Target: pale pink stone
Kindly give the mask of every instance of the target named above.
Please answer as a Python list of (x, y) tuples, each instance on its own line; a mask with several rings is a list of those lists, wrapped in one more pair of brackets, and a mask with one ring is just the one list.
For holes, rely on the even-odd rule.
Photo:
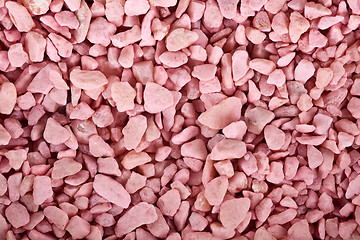
[(0, 196), (3, 196), (7, 191), (7, 180), (0, 172)]
[(331, 10), (319, 3), (309, 2), (305, 4), (304, 13), (305, 17), (309, 19), (310, 20), (312, 20), (323, 16), (330, 15), (332, 14)]
[(280, 87), (286, 82), (286, 78), (284, 73), (281, 69), (277, 69), (270, 73), (270, 74), (267, 79), (267, 83), (276, 85), (276, 86)]
[(221, 176), (215, 178), (208, 183), (206, 184), (205, 189), (204, 195), (206, 199), (210, 205), (220, 205), (222, 202), (226, 193), (229, 183), (227, 177), (223, 176)]
[(151, 157), (145, 152), (140, 152), (138, 153), (134, 151), (130, 151), (130, 152), (126, 154), (121, 162), (124, 168), (129, 170), (141, 165), (145, 164), (151, 161)]
[(23, 46), (21, 43), (17, 43), (11, 45), (8, 51), (8, 58), (11, 66), (16, 67), (20, 67), (25, 63), (28, 61), (28, 54), (24, 51)]
[(349, 199), (350, 197), (351, 199), (354, 195), (358, 195), (359, 193), (359, 191), (357, 187), (360, 182), (360, 176), (358, 175), (357, 177), (349, 182), (349, 185), (347, 189), (346, 190), (345, 197)]
[(75, 69), (71, 71), (70, 76), (70, 81), (77, 87), (86, 90), (94, 90), (99, 88), (107, 84), (109, 82), (108, 81), (105, 75), (101, 72), (96, 70), (95, 71), (85, 70)]
[(114, 101), (115, 101), (118, 112), (122, 112), (133, 109), (135, 105), (134, 104), (134, 100), (136, 96), (136, 92), (134, 88), (132, 88), (130, 84), (127, 82), (115, 82), (111, 84), (111, 96)]
[(334, 74), (331, 68), (319, 68), (317, 71), (316, 75), (316, 79), (315, 84), (318, 88), (325, 88), (330, 83), (332, 79)]
[(110, 42), (110, 37), (114, 35), (116, 31), (116, 29), (115, 25), (109, 22), (104, 18), (102, 17), (98, 17), (91, 22), (87, 36), (87, 38), (91, 43), (96, 44), (100, 44), (105, 47), (109, 45), (111, 41)]
[(351, 114), (354, 118), (359, 119), (360, 117), (360, 99), (356, 97), (352, 97), (348, 103), (347, 106), (347, 108)]
[(232, 138), (242, 140), (245, 134), (246, 134), (247, 128), (246, 123), (243, 121), (237, 121), (239, 122), (234, 122), (230, 124), (223, 129), (223, 134), (228, 138)]
[(309, 29), (310, 25), (309, 21), (298, 12), (296, 11), (295, 11), (290, 14), (289, 34), (289, 36), (292, 42), (295, 43), (299, 40), (301, 35), (307, 31)]
[(124, 31), (118, 33), (110, 37), (110, 39), (112, 43), (115, 47), (121, 48), (139, 41), (141, 40), (141, 31), (139, 26), (137, 25), (136, 25), (131, 28), (131, 29)]
[(177, 3), (177, 1), (175, 0), (149, 0), (149, 1), (152, 6), (167, 7), (171, 7), (176, 5)]
[(261, 227), (257, 229), (254, 235), (254, 240), (259, 240), (263, 239), (274, 240), (276, 239), (272, 234), (263, 227)]
[(60, 26), (65, 26), (71, 29), (77, 29), (79, 26), (79, 22), (74, 13), (73, 13), (69, 11), (61, 11), (63, 12), (56, 13), (54, 17), (55, 17), (56, 21), (58, 22)]
[(279, 35), (287, 34), (289, 31), (288, 27), (289, 23), (289, 20), (287, 16), (284, 12), (279, 12), (273, 17), (271, 26), (274, 31)]
[(77, 119), (84, 120), (88, 119), (93, 115), (95, 111), (86, 103), (84, 102), (80, 102), (71, 112), (69, 116), (70, 119)]
[(173, 68), (179, 67), (182, 65), (186, 64), (188, 60), (188, 58), (186, 54), (180, 51), (174, 52), (165, 51), (165, 52), (160, 55), (159, 58), (159, 59), (163, 64)]
[(307, 150), (308, 164), (311, 169), (314, 169), (322, 164), (323, 160), (323, 158), (322, 154), (318, 149), (311, 145), (308, 145), (307, 148)]
[(320, 210), (324, 212), (324, 214), (327, 214), (333, 211), (334, 211), (333, 199), (326, 193), (325, 192), (321, 194), (318, 201), (318, 206)]
[(171, 189), (163, 195), (158, 199), (157, 204), (158, 207), (162, 213), (163, 214), (167, 216), (174, 216), (180, 206), (181, 200), (179, 191), (175, 189)]
[(177, 51), (187, 47), (191, 45), (198, 40), (199, 37), (198, 34), (192, 31), (182, 28), (178, 28), (170, 32), (166, 39), (166, 48), (170, 51)]
[(97, 161), (98, 172), (111, 175), (117, 176), (121, 176), (121, 171), (120, 171), (118, 163), (115, 158), (109, 157), (105, 158), (98, 158)]
[(351, 94), (356, 96), (360, 96), (360, 79), (355, 79), (350, 90), (350, 92)]
[(297, 102), (297, 107), (303, 112), (305, 112), (309, 110), (313, 105), (312, 99), (313, 100), (307, 93), (302, 93), (304, 94), (300, 95), (299, 100)]
[(269, 149), (274, 150), (279, 150), (285, 143), (285, 134), (282, 130), (278, 128), (273, 125), (267, 125), (264, 129), (264, 137)]
[(242, 50), (238, 50), (234, 52), (232, 56), (232, 72), (234, 81), (237, 81), (244, 77), (247, 72), (248, 72), (249, 68), (249, 56), (247, 52), (247, 51)]
[(114, 151), (107, 142), (106, 142), (98, 135), (92, 135), (89, 139), (89, 153), (95, 157), (113, 157), (114, 155)]
[(238, 3), (239, 3), (239, 0), (230, 0), (232, 1), (224, 0), (218, 0), (219, 10), (220, 8), (221, 14), (225, 17), (223, 18), (231, 19), (235, 17)]
[(250, 199), (248, 198), (238, 198), (234, 199), (228, 200), (222, 203), (220, 207), (219, 217), (220, 221), (224, 227), (233, 229), (237, 227), (245, 218), (247, 212), (249, 211), (250, 207)]
[(249, 67), (254, 70), (262, 74), (267, 75), (271, 74), (276, 68), (276, 66), (274, 62), (270, 60), (258, 58), (254, 58), (256, 59), (252, 59), (249, 63)]
[(66, 227), (66, 231), (68, 231), (74, 240), (75, 239), (82, 239), (86, 237), (90, 232), (91, 231), (90, 228), (91, 228), (89, 222), (78, 216), (73, 216), (69, 221), (69, 222)]
[(116, 236), (120, 238), (124, 235), (145, 224), (151, 224), (155, 222), (158, 218), (155, 207), (151, 204), (146, 203), (144, 202), (140, 202), (127, 211), (123, 216), (121, 216), (117, 223), (115, 227), (115, 232)]
[(5, 210), (5, 215), (10, 224), (14, 227), (17, 228), (24, 226), (30, 222), (30, 216), (26, 208), (21, 204), (17, 202), (13, 202), (15, 203), (11, 203)]
[(210, 0), (205, 2), (205, 9), (203, 17), (203, 22), (205, 26), (209, 29), (214, 30), (212, 31), (219, 30), (217, 29), (221, 26), (223, 19), (223, 17), (220, 10), (218, 5), (216, 1), (214, 0)]
[(246, 146), (244, 142), (240, 140), (232, 139), (223, 139), (215, 145), (211, 152), (209, 156), (213, 160), (220, 160), (231, 159), (240, 158), (244, 156), (247, 150), (246, 151)]
[[(240, 118), (242, 104), (240, 99), (236, 97), (230, 97), (226, 99), (215, 105), (211, 107), (206, 111), (202, 113), (201, 114), (198, 119), (199, 122), (204, 125), (213, 129), (222, 129), (231, 123), (239, 120)], [(236, 109), (236, 111), (233, 110)]]
[(270, 0), (268, 1), (267, 1), (264, 7), (266, 11), (271, 12), (269, 13), (275, 14), (279, 12), (283, 7), (286, 1), (287, 0)]
[(246, 112), (245, 113), (245, 119), (247, 123), (248, 131), (255, 134), (260, 134), (266, 125), (272, 121), (275, 117), (274, 113), (270, 111), (260, 107), (256, 107)]
[(101, 174), (97, 174), (94, 179), (93, 185), (95, 192), (110, 202), (120, 207), (127, 208), (131, 202), (130, 195), (120, 183), (109, 177)]
[(309, 61), (305, 59), (302, 59), (298, 64), (296, 67), (294, 72), (295, 80), (299, 81), (302, 83), (306, 83), (307, 80), (314, 75), (315, 71), (315, 69), (312, 63)]
[(189, 223), (193, 231), (203, 231), (208, 224), (208, 223), (207, 219), (200, 214), (196, 212), (192, 212), (189, 218)]
[(245, 27), (242, 25), (240, 23), (236, 29), (235, 34), (235, 41), (240, 45), (246, 45), (244, 46), (248, 45), (248, 41), (246, 37), (245, 31)]
[(63, 37), (59, 35), (54, 33), (50, 33), (48, 36), (48, 37), (51, 41), (57, 50), (58, 53), (60, 57), (62, 57), (66, 58), (70, 57), (73, 49), (73, 45)]
[(265, 222), (266, 220), (269, 216), (272, 210), (273, 204), (273, 203), (270, 198), (263, 198), (265, 199), (261, 200), (259, 204), (255, 207), (255, 211), (257, 219), (261, 222)]
[(59, 179), (76, 174), (77, 173), (81, 170), (82, 166), (82, 164), (75, 161), (75, 160), (68, 158), (64, 158), (57, 160), (54, 162), (54, 166), (52, 170), (51, 175), (52, 179)]
[(69, 221), (69, 218), (66, 212), (55, 206), (49, 206), (45, 208), (43, 212), (44, 212), (45, 217), (52, 223), (59, 228), (59, 229), (64, 230)]
[(152, 235), (159, 238), (164, 238), (168, 235), (170, 228), (161, 212), (157, 207), (156, 209), (156, 213), (158, 217), (156, 221), (154, 223), (148, 224), (147, 223), (147, 228)]
[(145, 85), (149, 82), (154, 82), (154, 66), (152, 61), (141, 61), (143, 62), (138, 62), (133, 64), (132, 69), (133, 74), (136, 80), (144, 85)]
[(28, 32), (33, 28), (35, 27), (35, 23), (32, 18), (30, 14), (24, 6), (16, 2), (10, 1), (9, 1), (5, 4), (8, 11), (10, 18), (19, 32)]
[(309, 240), (313, 239), (312, 235), (310, 232), (310, 230), (308, 222), (304, 219), (295, 223), (288, 229), (288, 233), (289, 239), (300, 239)]
[(185, 157), (189, 157), (198, 159), (203, 160), (205, 160), (207, 155), (207, 150), (204, 141), (200, 139), (197, 139), (186, 143), (181, 146), (181, 155)]
[(318, 28), (322, 30), (327, 29), (336, 24), (344, 20), (344, 17), (342, 16), (325, 16), (320, 18), (318, 25)]
[(33, 186), (33, 192), (34, 204), (39, 205), (40, 205), (45, 202), (48, 198), (51, 198), (53, 194), (50, 177), (46, 176), (35, 176)]
[(294, 209), (287, 209), (282, 212), (275, 215), (270, 216), (268, 219), (268, 223), (271, 225), (279, 224), (281, 225), (289, 222), (295, 218), (297, 214), (297, 211)]
[(127, 1), (126, 1), (124, 6), (125, 14), (129, 16), (134, 16), (146, 14), (147, 12), (150, 8), (149, 2), (146, 0), (129, 0)]
[(281, 162), (277, 162), (273, 161), (270, 165), (270, 171), (268, 175), (266, 176), (266, 180), (271, 183), (276, 184), (277, 184), (281, 183), (284, 179), (283, 165)]
[(51, 0), (37, 0), (39, 1), (33, 0), (24, 0), (23, 3), (26, 8), (33, 14), (36, 15), (40, 15), (44, 14), (48, 11), (50, 6)]
[(247, 38), (251, 43), (256, 44), (260, 44), (265, 40), (266, 36), (266, 34), (255, 28), (250, 27), (246, 27), (245, 32)]
[(191, 74), (192, 74), (192, 76), (197, 78), (201, 81), (207, 81), (213, 79), (215, 76), (217, 68), (215, 65), (211, 64), (203, 64), (199, 65), (196, 65), (193, 70)]
[(218, 78), (216, 77), (213, 78), (207, 81), (200, 81), (199, 84), (199, 89), (201, 93), (205, 94), (209, 93), (213, 93), (220, 92), (221, 90), (221, 84)]
[(14, 84), (10, 82), (3, 82), (0, 88), (0, 113), (3, 114), (10, 115), (13, 110), (16, 104), (17, 92)]
[(191, 59), (203, 62), (207, 59), (207, 53), (205, 49), (199, 45), (193, 45), (189, 47), (189, 50), (191, 54), (190, 57)]
[(58, 144), (64, 143), (66, 141), (70, 138), (70, 134), (68, 130), (60, 125), (56, 120), (52, 118), (48, 118), (43, 135), (46, 142), (57, 145)]
[(122, 130), (122, 132), (124, 136), (124, 147), (128, 150), (134, 149), (140, 144), (141, 140), (144, 135), (147, 128), (147, 121), (146, 117), (142, 115), (137, 115), (139, 116), (132, 117), (129, 119), (126, 125)]

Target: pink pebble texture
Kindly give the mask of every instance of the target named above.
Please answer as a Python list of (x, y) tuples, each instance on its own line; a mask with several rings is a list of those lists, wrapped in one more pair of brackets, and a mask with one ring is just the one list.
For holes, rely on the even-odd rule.
[(360, 240), (360, 0), (352, 0), (113, 0), (0, 0), (0, 240), (53, 240), (58, 239), (113, 240), (117, 239), (132, 240), (277, 240)]

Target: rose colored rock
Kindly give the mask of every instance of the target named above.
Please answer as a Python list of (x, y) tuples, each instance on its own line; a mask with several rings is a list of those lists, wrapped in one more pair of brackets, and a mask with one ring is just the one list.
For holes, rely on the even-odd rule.
[(360, 99), (356, 97), (352, 97), (348, 103), (347, 106), (347, 108), (354, 118), (360, 118), (360, 113), (359, 109), (360, 105)]
[(126, 125), (123, 129), (122, 132), (124, 136), (124, 147), (128, 150), (134, 149), (139, 145), (141, 140), (144, 135), (147, 128), (147, 121), (146, 117), (142, 115), (138, 115), (129, 119), (128, 123)]
[(188, 30), (183, 28), (178, 28), (170, 32), (166, 39), (166, 48), (170, 51), (177, 51), (187, 47), (191, 45), (198, 40), (199, 37), (197, 33)]
[(105, 158), (98, 158), (97, 160), (97, 164), (98, 172), (111, 175), (120, 176), (121, 176), (121, 171), (120, 171), (118, 163), (115, 158), (109, 157)]
[(156, 113), (160, 112), (173, 105), (174, 102), (173, 97), (171, 91), (170, 91), (164, 87), (163, 87), (156, 83), (150, 82), (146, 84), (144, 92), (144, 107), (147, 112), (152, 113)]
[(158, 199), (157, 204), (158, 207), (162, 213), (163, 214), (167, 216), (174, 216), (180, 206), (181, 200), (179, 191), (175, 189), (171, 189), (163, 195)]
[(51, 178), (47, 176), (35, 176), (33, 186), (33, 192), (34, 204), (39, 205), (40, 205), (53, 196), (53, 193), (51, 183)]
[(35, 23), (26, 8), (22, 5), (16, 2), (11, 1), (7, 1), (5, 5), (8, 10), (10, 18), (19, 32), (28, 32), (33, 28), (35, 27)]
[(70, 138), (70, 134), (68, 130), (60, 125), (55, 119), (51, 118), (49, 118), (46, 123), (45, 129), (44, 132), (44, 138), (48, 143), (55, 144), (59, 144), (63, 143), (69, 139)]
[(197, 139), (186, 143), (181, 146), (181, 155), (185, 157), (189, 157), (198, 159), (203, 160), (205, 160), (207, 155), (207, 150), (204, 141), (200, 139)]
[[(217, 129), (222, 129), (231, 123), (239, 120), (240, 118), (240, 112), (242, 105), (241, 101), (239, 98), (235, 97), (230, 97), (213, 106), (208, 109), (208, 110), (204, 112), (199, 116), (198, 121), (202, 124), (210, 128)], [(235, 112), (234, 109), (238, 109)]]
[(94, 179), (93, 186), (95, 191), (101, 196), (106, 199), (110, 202), (120, 207), (127, 208), (131, 202), (130, 195), (120, 183), (109, 177), (101, 174), (97, 174)]
[(217, 143), (214, 147), (209, 155), (211, 159), (216, 160), (222, 160), (229, 159), (240, 158), (244, 156), (246, 152), (246, 146), (244, 142), (240, 140), (230, 139), (223, 139), (223, 140)]
[(84, 70), (75, 69), (71, 71), (70, 76), (70, 81), (77, 87), (86, 90), (94, 90), (107, 84), (108, 82), (104, 74), (99, 71), (95, 70), (97, 71)]
[(0, 94), (0, 113), (3, 114), (10, 115), (13, 110), (15, 106), (16, 102), (17, 92), (16, 94), (16, 89), (13, 83), (9, 82), (5, 82), (1, 85)]
[(125, 14), (129, 16), (133, 16), (142, 15), (146, 13), (150, 8), (149, 2), (146, 0), (128, 0), (130, 1), (126, 1), (124, 6)]
[(245, 218), (246, 214), (249, 210), (250, 206), (250, 199), (246, 198), (238, 198), (234, 199), (228, 200), (222, 203), (220, 207), (219, 217), (220, 221), (224, 227), (233, 229), (237, 227)]
[(269, 149), (274, 150), (279, 150), (285, 143), (285, 133), (281, 130), (273, 125), (267, 125), (264, 129), (264, 137)]
[(217, 69), (215, 65), (209, 64), (201, 64), (203, 65), (199, 65), (195, 66), (192, 72), (192, 76), (197, 78), (201, 81), (208, 81), (214, 78)]
[(225, 176), (221, 176), (215, 178), (208, 183), (206, 184), (205, 189), (204, 195), (206, 199), (210, 205), (220, 205), (222, 202), (226, 193), (229, 184), (228, 180)]
[(263, 108), (257, 107), (254, 108), (246, 112), (245, 113), (245, 119), (247, 123), (248, 129), (248, 131), (253, 133), (256, 134), (260, 134), (266, 125), (274, 119), (275, 115), (274, 113)]
[(114, 101), (115, 101), (118, 112), (122, 112), (133, 109), (135, 105), (134, 104), (134, 100), (136, 96), (136, 92), (131, 86), (128, 82), (115, 82), (111, 84), (111, 96)]
[(254, 70), (262, 74), (267, 75), (271, 74), (276, 68), (276, 67), (275, 63), (271, 61), (266, 59), (256, 58), (254, 59), (252, 59), (249, 63), (249, 67)]
[(122, 162), (121, 160), (121, 165), (122, 163), (123, 167), (129, 170), (141, 165), (145, 164), (151, 161), (151, 157), (145, 152), (140, 152), (138, 153), (134, 151), (130, 151), (124, 156)]
[(173, 68), (179, 67), (182, 65), (186, 64), (188, 60), (188, 58), (186, 54), (180, 51), (176, 52), (167, 52), (169, 51), (162, 53), (159, 57), (159, 59), (163, 64)]
[(59, 179), (76, 174), (77, 173), (81, 170), (82, 166), (82, 164), (77, 162), (74, 160), (70, 158), (64, 158), (57, 160), (54, 162), (54, 166), (52, 170), (51, 175), (52, 179)]
[(68, 231), (74, 240), (75, 239), (82, 239), (86, 237), (90, 232), (90, 225), (87, 221), (82, 218), (78, 216), (75, 216), (71, 218), (67, 226), (66, 227), (66, 231)]
[(5, 210), (5, 217), (14, 228), (18, 228), (24, 226), (30, 222), (30, 216), (27, 209), (21, 204), (17, 202), (12, 202)]
[(55, 206), (49, 206), (45, 208), (43, 212), (44, 212), (44, 216), (52, 223), (57, 227), (62, 230), (64, 230), (69, 221), (69, 218), (66, 212)]
[(151, 224), (155, 222), (158, 218), (155, 207), (152, 205), (144, 202), (140, 202), (131, 208), (122, 216), (120, 218), (117, 223), (115, 227), (115, 233), (117, 237), (121, 237), (126, 234), (130, 232), (140, 226), (146, 224)]
[(110, 146), (110, 145), (103, 140), (99, 135), (94, 135), (89, 138), (89, 150), (91, 154), (95, 157), (113, 157), (114, 155), (114, 151)]
[(293, 11), (290, 15), (289, 34), (289, 36), (292, 42), (294, 43), (298, 41), (301, 35), (307, 31), (309, 29), (310, 25), (309, 21), (298, 12)]

